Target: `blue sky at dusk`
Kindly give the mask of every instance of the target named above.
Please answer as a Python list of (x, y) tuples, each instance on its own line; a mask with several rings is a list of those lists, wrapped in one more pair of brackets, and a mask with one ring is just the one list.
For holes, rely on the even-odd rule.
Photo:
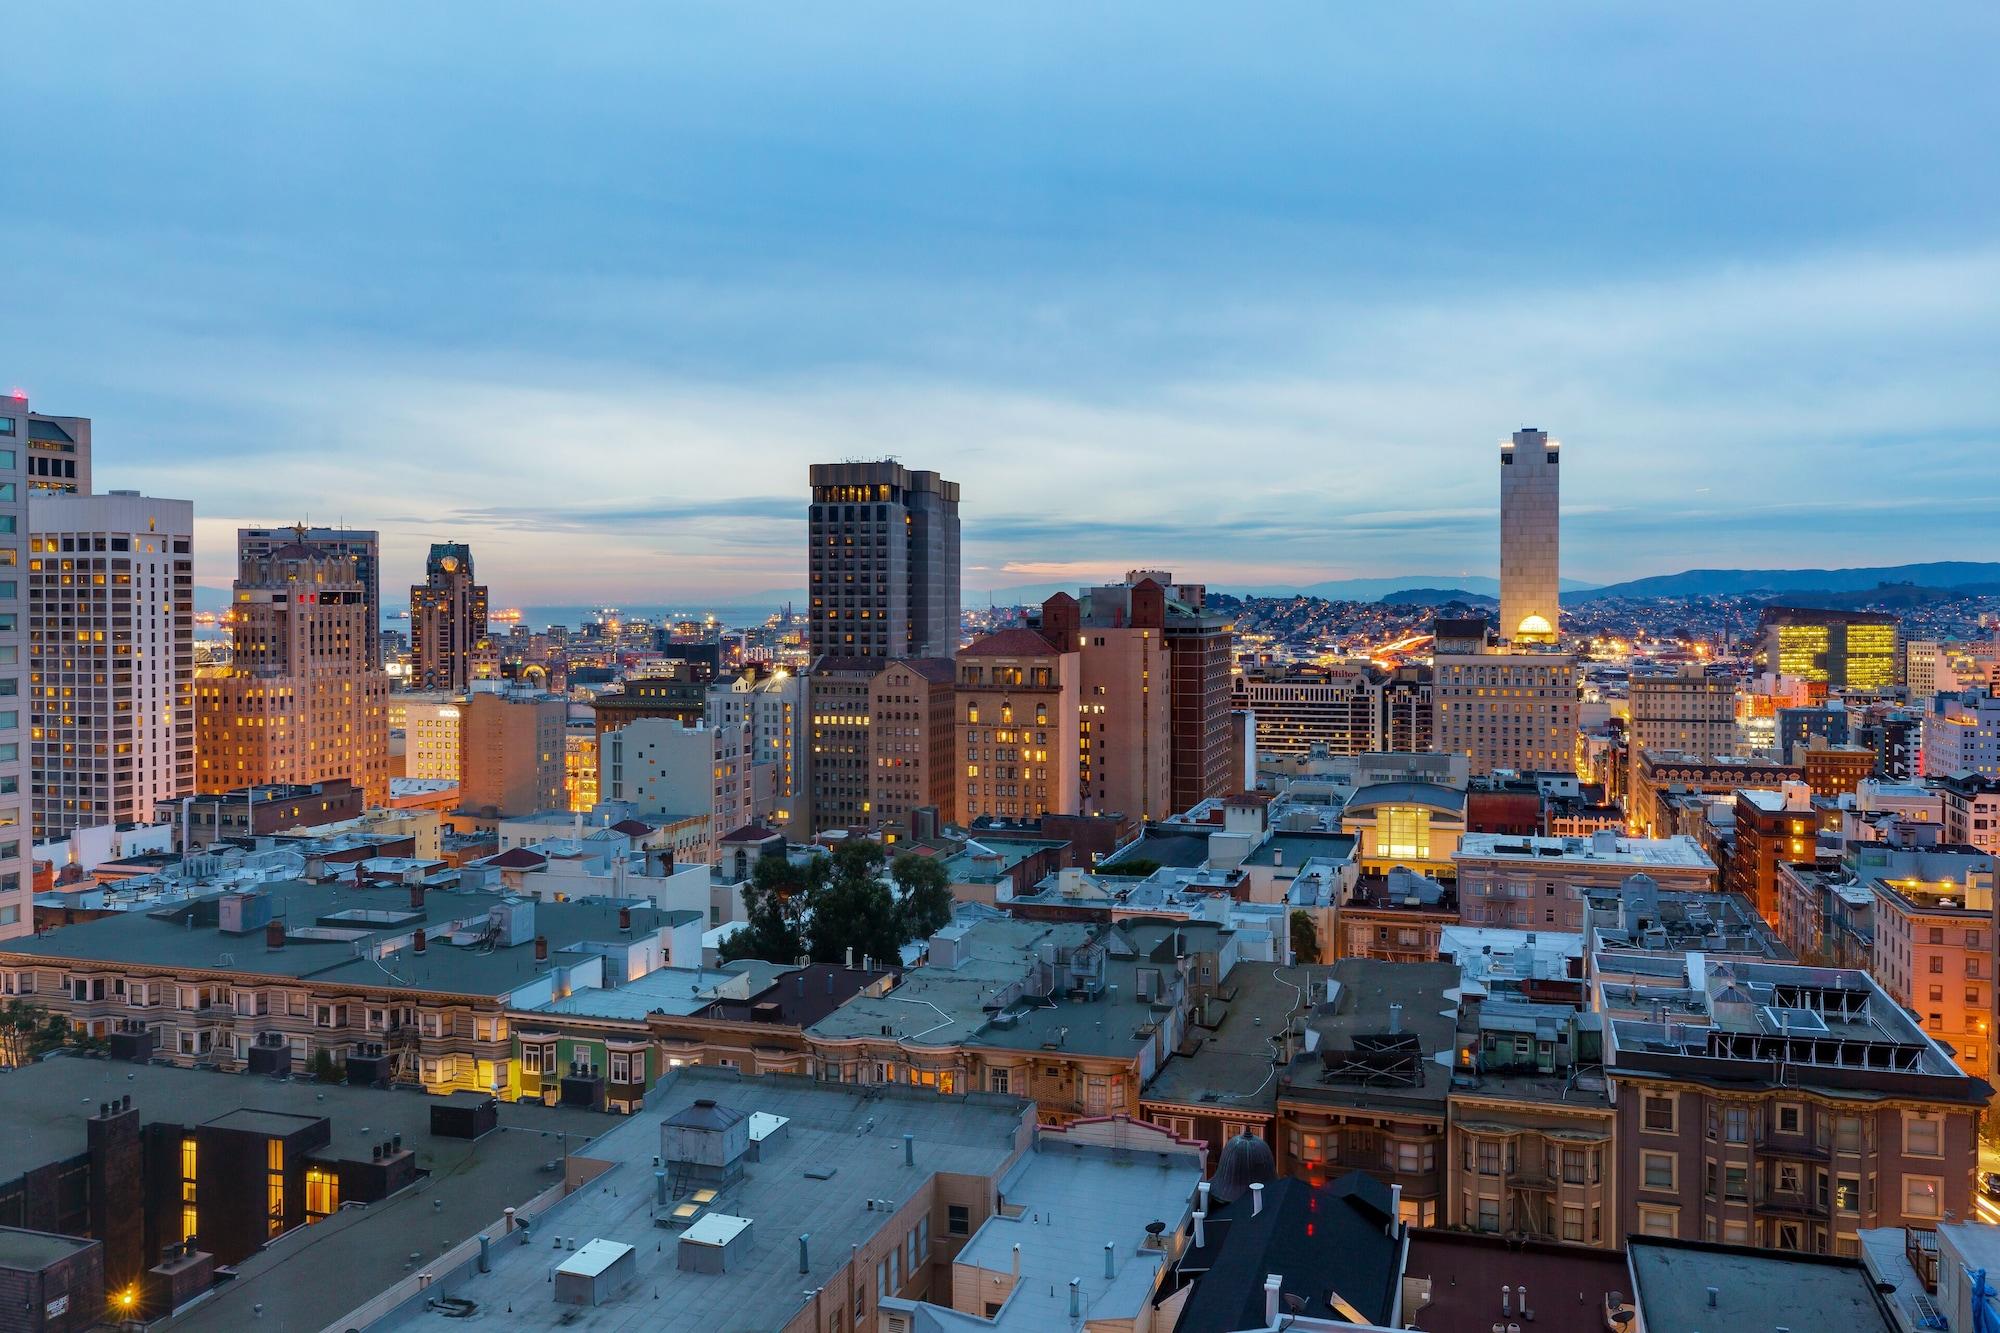
[(0, 390), (18, 383), (40, 409), (95, 418), (98, 482), (197, 502), (201, 583), (228, 582), (235, 526), (307, 518), (383, 528), (391, 584), (414, 578), (428, 540), (469, 540), (500, 603), (722, 601), (802, 585), (806, 464), (887, 453), (962, 481), (967, 594), (1153, 566), (1226, 587), (1403, 573), (1495, 572), (1497, 440), (1530, 423), (1565, 441), (1565, 573), (1597, 582), (1704, 565), (1844, 565), (1999, 556), (2000, 460), (2000, 8), (1989, 4), (1295, 4), (1290, 5), (16, 5), (0, 130), (10, 204), (0, 211)]

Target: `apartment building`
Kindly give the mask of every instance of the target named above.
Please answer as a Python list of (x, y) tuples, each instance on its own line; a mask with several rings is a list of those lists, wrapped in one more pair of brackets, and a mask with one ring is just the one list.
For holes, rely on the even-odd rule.
[(1726, 871), (1726, 888), (1753, 905), (1766, 922), (1778, 923), (1781, 915), (1777, 893), (1777, 869), (1782, 864), (1809, 864), (1816, 861), (1818, 816), (1812, 805), (1810, 789), (1796, 781), (1778, 790), (1745, 789), (1735, 792), (1734, 820), (1735, 842)]
[(2000, 779), (2000, 693), (1989, 689), (1936, 694), (1928, 703), (1922, 719), (1923, 773), (1938, 779), (1967, 773), (1987, 779)]
[(687, 725), (667, 719), (644, 719), (603, 735), (600, 744), (600, 799), (628, 803), (641, 809), (708, 817), (712, 838), (718, 838), (755, 821), (755, 798), (750, 727), (746, 721), (729, 726)]
[(423, 780), (459, 782), (463, 773), (463, 718), (466, 706), (465, 697), (442, 691), (392, 692), (386, 704), (390, 730), (403, 732), (403, 777)]
[(1850, 1256), (1858, 1254), (1860, 1231), (1885, 1226), (1929, 1227), (1971, 1214), (1978, 1119), (1993, 1090), (1985, 1080), (1963, 1072), (1882, 986), (1861, 971), (1711, 958), (1701, 954), (1600, 954), (1592, 958), (1594, 1007), (1604, 1016), (1605, 1071), (1614, 1088), (1619, 1172), (1631, 1184), (1620, 1199), (1621, 1233)]
[(1663, 839), (1630, 838), (1603, 829), (1587, 839), (1466, 834), (1454, 856), (1464, 925), (1579, 931), (1587, 924), (1590, 891), (1619, 888), (1636, 875), (1645, 875), (1667, 892), (1714, 892), (1719, 871), (1696, 840), (1683, 834)]
[(565, 805), (566, 702), (560, 697), (534, 691), (481, 688), (467, 696), (460, 715), (460, 768), (458, 773), (460, 809), (484, 820), (524, 815)]
[(36, 776), (32, 820), (37, 839), (57, 841), (79, 827), (151, 821), (155, 805), (174, 801), (195, 789), (193, 676), (192, 504), (120, 491), (106, 495), (35, 493), (29, 500), (29, 645), (32, 671), (30, 764)]
[(1927, 1035), (1954, 1051), (1959, 1067), (1969, 1074), (1991, 1078), (1993, 1052), (1991, 1028), (1995, 1013), (1994, 857), (1990, 854), (1869, 845), (1854, 848), (1849, 863), (1875, 896), (1870, 974), (1899, 1003), (1918, 1017)]
[(1038, 632), (1017, 627), (986, 636), (957, 653), (958, 738), (955, 750), (963, 769), (957, 809), (962, 820), (986, 815), (1031, 819), (1044, 813), (1080, 814), (1081, 794), (1078, 763), (1080, 686), (1076, 653), (1063, 651)]
[(869, 681), (869, 815), (872, 824), (894, 839), (914, 837), (917, 810), (932, 809), (939, 824), (956, 822), (959, 785), (956, 751), (955, 664), (949, 658), (911, 658), (889, 662)]
[(411, 886), (361, 887), (341, 882), (282, 881), (65, 927), (0, 948), (0, 978), (8, 994), (26, 995), (81, 1033), (106, 1040), (122, 1058), (266, 1073), (305, 1071), (324, 1055), (356, 1081), (407, 1084), (435, 1092), (505, 1088), (512, 1050), (506, 1013), (562, 990), (699, 959), (701, 916), (598, 902), (542, 902)]
[[(1735, 689), (1731, 680), (1722, 675), (1712, 675), (1699, 665), (1691, 665), (1672, 675), (1631, 677), (1628, 694), (1627, 733), (1629, 763), (1636, 768), (1641, 754), (1648, 749), (1707, 756), (1727, 756), (1735, 753), (1737, 737)], [(1636, 774), (1630, 785), (1636, 787)]]
[(1943, 798), (1943, 829), (1945, 841), (1955, 845), (1969, 846), (1988, 853), (2000, 854), (2000, 779), (1961, 775), (1936, 780), (1933, 785)]
[(32, 819), (28, 758), (31, 730), (26, 724), (24, 698), (31, 698), (32, 683), (22, 571), (26, 568), (29, 521), (27, 502), (31, 483), (29, 445), (41, 418), (29, 411), (25, 396), (19, 393), (0, 401), (0, 940), (33, 931), (33, 864), (28, 852)]
[(288, 527), (239, 529), (237, 536), (238, 560), (268, 558), (278, 547), (299, 544), (337, 558), (351, 558), (369, 610), (365, 638), (366, 661), (377, 669), (385, 665), (381, 652), (380, 536), (378, 531), (307, 526), (302, 524)]

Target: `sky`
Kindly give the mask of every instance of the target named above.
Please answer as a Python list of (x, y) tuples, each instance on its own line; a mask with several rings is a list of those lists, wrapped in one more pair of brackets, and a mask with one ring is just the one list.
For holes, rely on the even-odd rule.
[(0, 117), (8, 206), (0, 209), (0, 388), (21, 387), (37, 409), (94, 418), (97, 484), (195, 501), (199, 583), (227, 585), (236, 526), (303, 520), (382, 529), (386, 588), (415, 579), (428, 541), (468, 540), (496, 603), (733, 604), (802, 585), (807, 464), (888, 455), (961, 481), (966, 596), (1148, 567), (1222, 587), (1291, 587), (1356, 576), (1495, 573), (1498, 439), (1533, 424), (1564, 441), (1564, 574), (1596, 583), (1702, 566), (1836, 566), (2000, 557), (2000, 79), (2000, 6), (1974, 3), (1469, 3), (830, 5), (201, 4), (16, 5)]

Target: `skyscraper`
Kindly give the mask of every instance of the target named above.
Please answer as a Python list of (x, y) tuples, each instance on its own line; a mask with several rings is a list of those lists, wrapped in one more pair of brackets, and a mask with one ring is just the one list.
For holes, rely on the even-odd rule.
[(306, 784), (346, 778), (364, 787), (370, 805), (385, 803), (388, 794), (387, 675), (366, 660), (366, 594), (351, 556), (331, 556), (300, 542), (241, 561), (229, 615), (233, 652), (230, 666), (196, 679), (198, 792), (220, 792), (260, 783)]
[(1894, 614), (1781, 606), (1775, 604), (1764, 607), (1760, 626), (1768, 671), (1805, 680), (1816, 698), (1829, 692), (1871, 692), (1888, 690), (1897, 684), (1900, 655), (1898, 619)]
[(1500, 637), (1516, 643), (1553, 643), (1559, 638), (1559, 444), (1542, 431), (1525, 427), (1501, 445), (1501, 576)]
[(9, 401), (8, 416), (19, 416), (15, 438), (25, 447), (26, 490), (31, 493), (91, 494), (91, 419), (29, 412), (25, 399), (17, 398)]
[(28, 694), (28, 655), (25, 637), (26, 605), (18, 572), (26, 567), (29, 475), (23, 450), (32, 421), (25, 396), (0, 399), (0, 576), (0, 669), (0, 940), (33, 932), (32, 881), (22, 814), (29, 787), (25, 750), (27, 734), (20, 700)]
[(488, 633), (488, 589), (474, 582), (473, 561), (469, 546), (459, 543), (433, 543), (426, 563), (427, 582), (411, 588), (411, 632), (412, 664), (409, 684), (412, 689), (467, 692), (474, 677), (473, 654), (485, 643)]
[(332, 556), (348, 556), (355, 560), (357, 574), (365, 589), (369, 616), (367, 628), (367, 652), (370, 665), (383, 666), (380, 647), (381, 611), (379, 556), (379, 532), (371, 530), (295, 526), (291, 527), (239, 529), (237, 551), (240, 567), (245, 558), (263, 558), (281, 546), (301, 544)]
[(34, 834), (40, 840), (61, 839), (77, 828), (152, 820), (155, 807), (194, 792), (192, 504), (120, 491), (101, 496), (44, 491), (30, 496), (29, 626)]
[(933, 472), (908, 470), (892, 460), (814, 465), (810, 468), (809, 549), (810, 608), (808, 645), (811, 655), (856, 658), (949, 657), (958, 649), (960, 610), (959, 486)]

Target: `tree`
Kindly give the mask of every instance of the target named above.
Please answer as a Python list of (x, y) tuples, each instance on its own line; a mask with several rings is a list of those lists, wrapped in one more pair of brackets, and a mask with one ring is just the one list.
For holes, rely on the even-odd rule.
[(886, 856), (880, 844), (859, 839), (842, 844), (833, 854), (831, 872), (823, 886), (814, 894), (806, 927), (807, 951), (816, 963), (841, 963), (851, 954), (858, 965), (863, 958), (893, 963), (899, 960), (905, 926), (894, 894), (882, 874)]
[(783, 852), (771, 852), (760, 857), (741, 893), (746, 912), (746, 924), (724, 941), (719, 954), (724, 962), (747, 957), (788, 964), (807, 953), (804, 922), (828, 874), (826, 858), (816, 856), (801, 864), (794, 864)]
[(951, 921), (954, 901), (950, 889), (950, 878), (942, 862), (935, 858), (905, 851), (896, 857), (889, 868), (901, 895), (898, 908), (902, 921), (902, 941), (928, 938)]
[(1290, 915), (1289, 922), (1292, 954), (1295, 962), (1301, 964), (1317, 964), (1320, 960), (1319, 946), (1316, 923), (1310, 914), (1302, 910), (1294, 910)]
[(16, 1067), (31, 1063), (50, 1051), (64, 1044), (68, 1034), (63, 1020), (28, 1000), (0, 1000), (0, 1067)]

